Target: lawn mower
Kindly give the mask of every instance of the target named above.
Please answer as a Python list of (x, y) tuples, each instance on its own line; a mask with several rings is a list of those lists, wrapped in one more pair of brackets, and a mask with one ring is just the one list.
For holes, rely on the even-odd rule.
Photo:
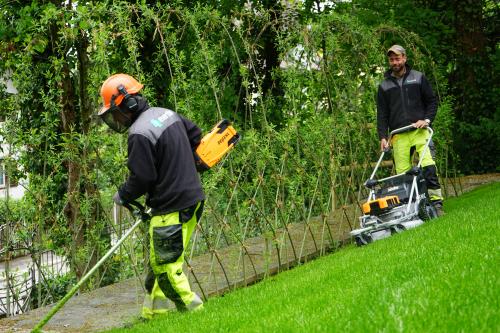
[[(430, 134), (423, 149), (423, 154), (419, 158), (417, 165), (404, 173), (376, 180), (375, 175), (385, 155), (390, 152), (390, 148), (383, 151), (370, 177), (364, 184), (370, 191), (367, 201), (362, 206), (363, 215), (359, 217), (360, 223), (360, 228), (350, 232), (359, 247), (377, 240), (389, 237), (393, 234), (402, 232), (407, 229), (414, 228), (437, 216), (436, 210), (430, 201), (425, 180), (421, 166), (422, 158), (429, 149), (429, 144), (433, 134), (433, 129), (426, 127)], [(394, 135), (413, 129), (411, 125), (391, 131), (389, 138), (389, 144)]]

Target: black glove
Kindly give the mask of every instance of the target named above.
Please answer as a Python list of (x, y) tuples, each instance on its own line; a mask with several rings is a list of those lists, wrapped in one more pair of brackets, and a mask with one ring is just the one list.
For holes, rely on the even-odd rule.
[(122, 206), (126, 203), (124, 201), (120, 196), (118, 191), (114, 194), (113, 199), (113, 201), (117, 204), (121, 206)]

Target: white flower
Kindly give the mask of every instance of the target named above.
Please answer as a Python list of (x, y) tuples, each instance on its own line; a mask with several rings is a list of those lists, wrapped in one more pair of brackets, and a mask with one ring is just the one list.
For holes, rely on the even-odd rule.
[(240, 29), (243, 22), (244, 21), (237, 19), (239, 18), (233, 18), (232, 23), (237, 30)]
[(244, 4), (244, 10), (250, 12), (252, 11), (252, 2), (249, 0)]
[(261, 94), (258, 92), (253, 92), (252, 94), (251, 92), (250, 100), (249, 104), (253, 106), (255, 106), (257, 104), (259, 97), (260, 99)]

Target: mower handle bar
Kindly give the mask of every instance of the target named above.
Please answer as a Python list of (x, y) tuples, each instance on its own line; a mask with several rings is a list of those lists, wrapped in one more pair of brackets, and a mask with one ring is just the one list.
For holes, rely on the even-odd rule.
[[(407, 131), (411, 129), (416, 129), (413, 125), (409, 125), (394, 130), (390, 132), (388, 140), (389, 144), (390, 143), (393, 136), (396, 134), (402, 133)], [(374, 179), (375, 174), (379, 166), (382, 161), (385, 154), (386, 153), (390, 151), (390, 148), (383, 150), (375, 167), (370, 177), (366, 183), (365, 181), (365, 186), (370, 180)], [(426, 142), (422, 155), (423, 156), (426, 154), (432, 137), (434, 132), (433, 131), (431, 127), (428, 126), (424, 128), (429, 131), (430, 134)], [(422, 161), (422, 157), (420, 157), (418, 162), (417, 167), (420, 167)]]
[[(412, 125), (408, 125), (394, 130), (390, 132), (388, 140), (388, 142), (390, 142), (393, 136), (396, 134), (402, 133), (407, 131), (411, 129), (417, 129)], [(430, 133), (429, 140), (430, 142), (430, 139), (433, 135), (433, 131), (431, 127), (428, 126), (424, 128), (427, 129)]]

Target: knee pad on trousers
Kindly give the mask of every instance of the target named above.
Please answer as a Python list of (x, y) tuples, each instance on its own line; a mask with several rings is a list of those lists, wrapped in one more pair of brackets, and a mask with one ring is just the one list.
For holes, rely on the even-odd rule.
[(180, 296), (175, 290), (172, 285), (168, 276), (168, 273), (163, 273), (159, 275), (158, 276), (158, 284), (165, 295), (168, 298), (173, 301), (176, 306), (177, 307), (182, 306), (180, 305), (185, 306), (184, 302)]
[(437, 170), (435, 165), (431, 165), (423, 167), (423, 174), (426, 181), (427, 188), (430, 189), (440, 189), (440, 186), (437, 174)]
[(145, 286), (145, 288), (148, 294), (151, 294), (152, 290), (153, 290), (154, 284), (156, 278), (151, 268), (148, 271), (144, 284)]

